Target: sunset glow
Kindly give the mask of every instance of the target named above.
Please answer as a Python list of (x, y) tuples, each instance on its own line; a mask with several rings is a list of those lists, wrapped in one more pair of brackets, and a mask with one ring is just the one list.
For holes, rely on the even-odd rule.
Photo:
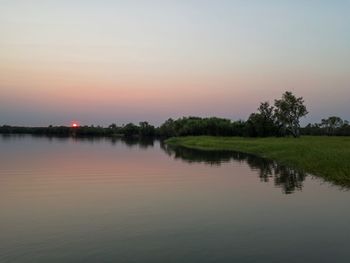
[(190, 263), (233, 262), (349, 262), (350, 252), (347, 246), (350, 234), (350, 0), (55, 0), (0, 0), (0, 234), (0, 262), (142, 262)]
[(175, 118), (188, 115), (217, 116), (233, 119), (246, 119), (260, 101), (276, 98), (286, 90), (290, 90), (304, 97), (309, 106), (310, 114), (305, 121), (317, 121), (329, 114), (336, 114), (345, 117), (350, 110), (348, 100), (350, 81), (350, 50), (349, 17), (350, 2), (346, 1), (181, 1), (73, 1), (3, 1), (0, 11), (1, 22), (0, 27), (0, 120), (6, 124), (42, 125), (67, 123), (72, 115), (89, 124), (106, 125), (115, 122), (123, 123), (147, 120), (156, 125), (170, 117)]

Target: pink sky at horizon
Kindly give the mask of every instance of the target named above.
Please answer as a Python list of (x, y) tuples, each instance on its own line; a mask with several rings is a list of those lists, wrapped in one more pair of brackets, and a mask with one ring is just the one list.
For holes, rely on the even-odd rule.
[(315, 122), (330, 115), (337, 115), (350, 120), (348, 99), (350, 88), (350, 34), (347, 27), (350, 21), (344, 9), (349, 6), (337, 1), (331, 6), (325, 2), (309, 4), (292, 3), (280, 4), (275, 1), (268, 1), (263, 5), (255, 0), (251, 3), (223, 1), (213, 2), (205, 1), (201, 4), (196, 1), (170, 1), (166, 4), (158, 1), (152, 1), (147, 5), (134, 1), (102, 1), (52, 2), (38, 1), (29, 5), (24, 1), (5, 1), (0, 12), (0, 32), (3, 36), (0, 40), (0, 124), (21, 125), (69, 125), (71, 120), (77, 120), (84, 125), (106, 125), (115, 122), (119, 124), (146, 120), (154, 124), (159, 124), (167, 119), (190, 115), (201, 116), (215, 116), (233, 119), (246, 119), (258, 106), (259, 102), (267, 100), (271, 102), (287, 90), (305, 98), (310, 114), (304, 121)]

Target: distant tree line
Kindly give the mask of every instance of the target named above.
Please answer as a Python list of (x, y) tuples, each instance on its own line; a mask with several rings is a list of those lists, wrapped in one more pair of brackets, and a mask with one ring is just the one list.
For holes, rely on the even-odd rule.
[(155, 138), (153, 137), (165, 138), (177, 136), (201, 135), (222, 136), (242, 136), (249, 137), (288, 136), (298, 137), (301, 135), (337, 135), (350, 136), (350, 129), (349, 122), (337, 117), (330, 117), (321, 121), (321, 123), (309, 124), (303, 128), (300, 127), (300, 119), (308, 114), (303, 98), (294, 96), (292, 93), (287, 91), (283, 94), (281, 98), (275, 100), (273, 106), (268, 102), (262, 102), (259, 106), (256, 112), (251, 114), (247, 121), (240, 120), (236, 121), (232, 121), (228, 119), (213, 117), (206, 118), (196, 117), (184, 117), (174, 120), (170, 118), (158, 127), (152, 125), (145, 121), (141, 122), (137, 125), (130, 123), (123, 125), (112, 124), (107, 127), (95, 126), (83, 126), (75, 127), (59, 126), (39, 127), (22, 127), (5, 125), (0, 127), (0, 133), (7, 134), (26, 134), (56, 136), (115, 136), (129, 138)]
[(311, 124), (311, 123), (301, 129), (301, 133), (304, 135), (317, 135), (338, 136), (350, 136), (350, 126), (349, 121), (341, 119), (340, 117), (335, 116), (331, 116), (326, 119), (322, 119), (320, 123)]
[(132, 138), (137, 137), (156, 137), (157, 135), (155, 127), (147, 122), (141, 122), (137, 125), (130, 123), (120, 126), (115, 125), (117, 124), (112, 124), (107, 127), (97, 126), (82, 126), (74, 127), (60, 126), (38, 127), (30, 127), (12, 126), (6, 125), (0, 126), (0, 133), (5, 134), (25, 134), (55, 136), (63, 136), (61, 137), (74, 136), (84, 137), (93, 136), (112, 136)]

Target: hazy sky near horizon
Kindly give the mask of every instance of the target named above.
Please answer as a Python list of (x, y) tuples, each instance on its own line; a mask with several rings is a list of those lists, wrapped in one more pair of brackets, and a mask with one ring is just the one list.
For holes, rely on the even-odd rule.
[(147, 120), (156, 125), (170, 117), (174, 118), (186, 115), (207, 116), (219, 116), (233, 119), (246, 118), (257, 109), (258, 102), (277, 98), (286, 90), (292, 90), (296, 95), (304, 97), (310, 113), (304, 122), (315, 121), (333, 114), (350, 120), (350, 1), (254, 0), (229, 1), (221, 0), (158, 0), (128, 0), (122, 1), (94, 0), (31, 0), (0, 0), (0, 124), (29, 125), (69, 124), (71, 120), (77, 120), (82, 124), (95, 124), (106, 125), (114, 122), (118, 124)]

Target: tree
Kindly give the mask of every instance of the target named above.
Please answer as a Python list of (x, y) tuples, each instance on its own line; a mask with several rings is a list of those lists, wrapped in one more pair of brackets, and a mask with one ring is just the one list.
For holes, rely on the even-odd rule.
[(160, 136), (165, 137), (170, 137), (177, 136), (175, 129), (174, 119), (170, 118), (164, 122), (159, 128), (159, 132)]
[(155, 135), (155, 127), (149, 124), (148, 122), (144, 121), (145, 122), (141, 122), (139, 123), (140, 129), (139, 127), (140, 136), (143, 137), (151, 137)]
[(276, 119), (274, 113), (274, 107), (269, 104), (269, 102), (262, 102), (258, 108), (259, 115), (262, 117), (260, 117), (262, 120), (262, 136), (269, 136), (276, 135), (277, 131), (276, 123)]
[(326, 119), (322, 119), (321, 122), (321, 127), (324, 128), (325, 128), (327, 134), (330, 135), (334, 135), (336, 129), (340, 128), (344, 125), (344, 121), (339, 117), (335, 116), (332, 116)]
[(288, 91), (283, 94), (281, 99), (275, 100), (275, 107), (274, 114), (280, 126), (282, 134), (285, 135), (289, 133), (296, 137), (300, 137), (300, 118), (306, 116), (308, 112), (304, 104), (304, 100), (302, 97), (296, 98), (292, 93)]
[(129, 123), (122, 128), (122, 133), (123, 133), (125, 137), (133, 137), (138, 135), (139, 133), (139, 127), (133, 124), (133, 123)]
[(274, 107), (269, 104), (269, 102), (262, 102), (258, 108), (258, 112), (256, 113), (252, 113), (249, 118), (247, 122), (247, 128), (246, 128), (249, 136), (254, 136), (252, 137), (258, 136), (263, 137), (277, 135), (277, 128), (274, 113)]

